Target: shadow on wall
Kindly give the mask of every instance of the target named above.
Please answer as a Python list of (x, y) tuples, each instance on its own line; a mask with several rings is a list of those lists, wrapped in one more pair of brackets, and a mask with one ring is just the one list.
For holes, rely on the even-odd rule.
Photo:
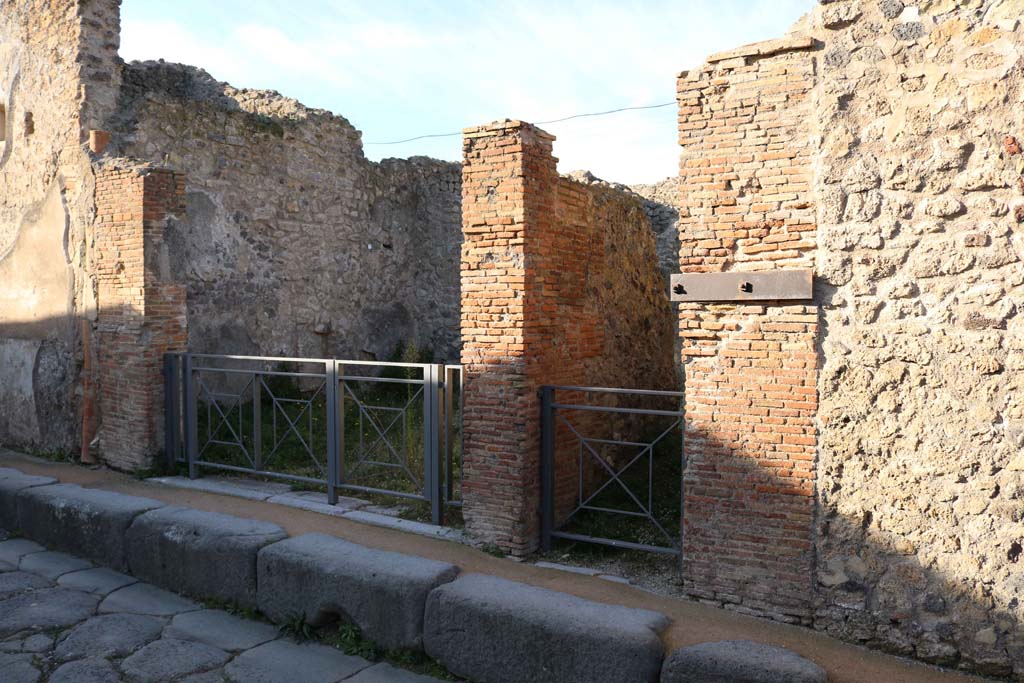
[[(874, 526), (870, 510), (858, 515), (818, 507), (813, 531), (814, 554), (819, 554), (830, 540), (839, 539), (859, 551), (842, 559), (822, 562), (819, 557), (813, 570), (813, 627), (836, 638), (938, 665), (993, 676), (1024, 680), (1024, 635), (1019, 597), (998, 600), (1015, 592), (1012, 585), (999, 586), (983, 576), (983, 567), (972, 577), (951, 574), (925, 561), (906, 538)], [(722, 491), (717, 495), (730, 496), (729, 509), (742, 512), (749, 529), (730, 527), (730, 533), (748, 534), (754, 542), (766, 531), (755, 521), (772, 517), (772, 505), (760, 496), (751, 498), (746, 491)], [(760, 466), (749, 456), (744, 466), (751, 491), (788, 487), (775, 470)], [(749, 586), (756, 593), (774, 567), (752, 554), (747, 564), (739, 570), (751, 577)], [(1014, 564), (1020, 560), (1024, 529), (1019, 540), (1007, 547), (993, 548), (993, 552), (1005, 554)], [(709, 448), (728, 452), (730, 446), (706, 437)], [(799, 553), (780, 547), (774, 550), (794, 556), (794, 563), (799, 563)], [(700, 586), (686, 585), (687, 594), (700, 593)], [(719, 466), (713, 456), (704, 461), (704, 465)], [(725, 468), (735, 468), (737, 459), (729, 458)], [(744, 459), (743, 450), (730, 450), (739, 459)], [(985, 590), (971, 590), (977, 583), (985, 586)], [(736, 608), (744, 612), (741, 597)]]
[[(70, 315), (44, 320), (0, 322), (0, 445), (20, 446), (38, 454), (65, 454), (74, 452), (80, 439), (80, 413), (78, 403), (81, 394), (80, 377), (82, 362), (80, 340), (77, 333), (77, 319)], [(40, 334), (40, 330), (68, 329), (68, 334)]]

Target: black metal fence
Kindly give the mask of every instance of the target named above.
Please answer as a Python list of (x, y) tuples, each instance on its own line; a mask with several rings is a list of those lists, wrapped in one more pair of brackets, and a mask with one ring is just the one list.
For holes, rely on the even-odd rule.
[(166, 451), (170, 464), (184, 463), (193, 479), (205, 468), (325, 486), (329, 503), (336, 504), (340, 490), (381, 494), (428, 502), (433, 523), (443, 524), (445, 506), (461, 504), (461, 366), (454, 365), (200, 354), (166, 354)]
[(681, 552), (681, 525), (685, 456), (683, 448), (683, 392), (633, 390), (596, 387), (544, 386), (541, 391), (542, 548), (549, 551), (554, 539), (590, 542), (622, 548), (677, 555)]

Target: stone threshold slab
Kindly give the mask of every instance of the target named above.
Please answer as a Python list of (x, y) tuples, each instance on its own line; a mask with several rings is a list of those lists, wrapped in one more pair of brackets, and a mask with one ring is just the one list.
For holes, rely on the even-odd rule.
[(247, 481), (237, 482), (207, 478), (190, 479), (182, 476), (150, 477), (146, 481), (176, 488), (225, 495), (271, 503), (309, 511), (329, 516), (342, 518), (374, 526), (401, 531), (427, 537), (466, 543), (464, 531), (400, 518), (367, 509), (369, 505), (366, 501), (347, 497), (339, 497), (337, 506), (326, 503), (324, 494), (290, 490), (286, 484)]

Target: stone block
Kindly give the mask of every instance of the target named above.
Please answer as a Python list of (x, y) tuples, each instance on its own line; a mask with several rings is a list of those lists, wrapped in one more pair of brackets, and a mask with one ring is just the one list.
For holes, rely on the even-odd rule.
[(748, 641), (717, 641), (677, 649), (665, 660), (660, 683), (827, 683), (827, 674), (821, 667), (785, 648)]
[(126, 534), (126, 553), (131, 573), (136, 577), (191, 596), (222, 600), (250, 608), (256, 607), (257, 552), (263, 547), (287, 537), (286, 532), (275, 524), (177, 506), (168, 506), (141, 515), (135, 519)]
[(165, 505), (159, 501), (96, 489), (89, 489), (68, 483), (22, 489), (17, 495), (17, 513), (24, 535), (51, 548), (88, 558), (100, 564), (119, 570), (126, 570), (125, 533), (136, 516)]
[(17, 495), (21, 490), (34, 487), (49, 485), (57, 483), (56, 479), (49, 477), (26, 475), (16, 470), (5, 468), (0, 473), (0, 528), (12, 531), (21, 531), (17, 515)]
[(621, 683), (629, 681), (657, 681), (664, 651), (659, 634), (670, 621), (661, 613), (593, 602), (567, 594), (484, 575), (470, 574), (432, 591), (426, 605), (424, 644), (426, 652), (456, 674), (481, 683), (511, 683), (519, 681), (562, 683)]
[(358, 626), (365, 637), (388, 649), (419, 649), (422, 645), (425, 603), (431, 590), (454, 579), (460, 570), (451, 564), (407, 555), (368, 548), (323, 534), (306, 534), (268, 546), (260, 551), (258, 562), (258, 608), (273, 621), (282, 622), (297, 614), (303, 614), (310, 625), (321, 625), (337, 617)]

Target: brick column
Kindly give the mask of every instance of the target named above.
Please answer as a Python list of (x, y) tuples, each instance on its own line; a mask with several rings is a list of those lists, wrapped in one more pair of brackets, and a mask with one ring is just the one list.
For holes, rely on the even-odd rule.
[(536, 286), (537, 272), (528, 272), (527, 228), (543, 230), (550, 217), (557, 180), (556, 161), (551, 154), (553, 137), (526, 123), (507, 121), (465, 130), (462, 194), (463, 233), (462, 260), (461, 358), (465, 374), (464, 401), (464, 510), (468, 532), (514, 553), (530, 552), (537, 544), (539, 492), (539, 430), (538, 383), (528, 361), (528, 346), (543, 330), (541, 321), (531, 321), (527, 314), (528, 289)]
[[(686, 447), (689, 459), (685, 488), (683, 565), (686, 590), (694, 596), (731, 605), (742, 611), (808, 624), (813, 594), (813, 534), (816, 437), (818, 308), (810, 302), (766, 302), (768, 305), (684, 304), (679, 308), (687, 395)], [(812, 143), (810, 96), (814, 75), (811, 40), (791, 39), (759, 44), (712, 57), (701, 71), (681, 74), (678, 84), (680, 144), (685, 148), (681, 161), (680, 265), (683, 272), (705, 272), (813, 268), (816, 226), (810, 198)]]
[(97, 375), (100, 421), (98, 432), (100, 455), (111, 467), (128, 470), (152, 467), (163, 446), (163, 396), (162, 357), (165, 352), (184, 351), (187, 347), (186, 298), (185, 286), (174, 284), (166, 252), (165, 231), (169, 216), (184, 212), (184, 174), (140, 167), (123, 169), (110, 168), (99, 173), (96, 181), (95, 270), (98, 286), (97, 350), (99, 361)]

